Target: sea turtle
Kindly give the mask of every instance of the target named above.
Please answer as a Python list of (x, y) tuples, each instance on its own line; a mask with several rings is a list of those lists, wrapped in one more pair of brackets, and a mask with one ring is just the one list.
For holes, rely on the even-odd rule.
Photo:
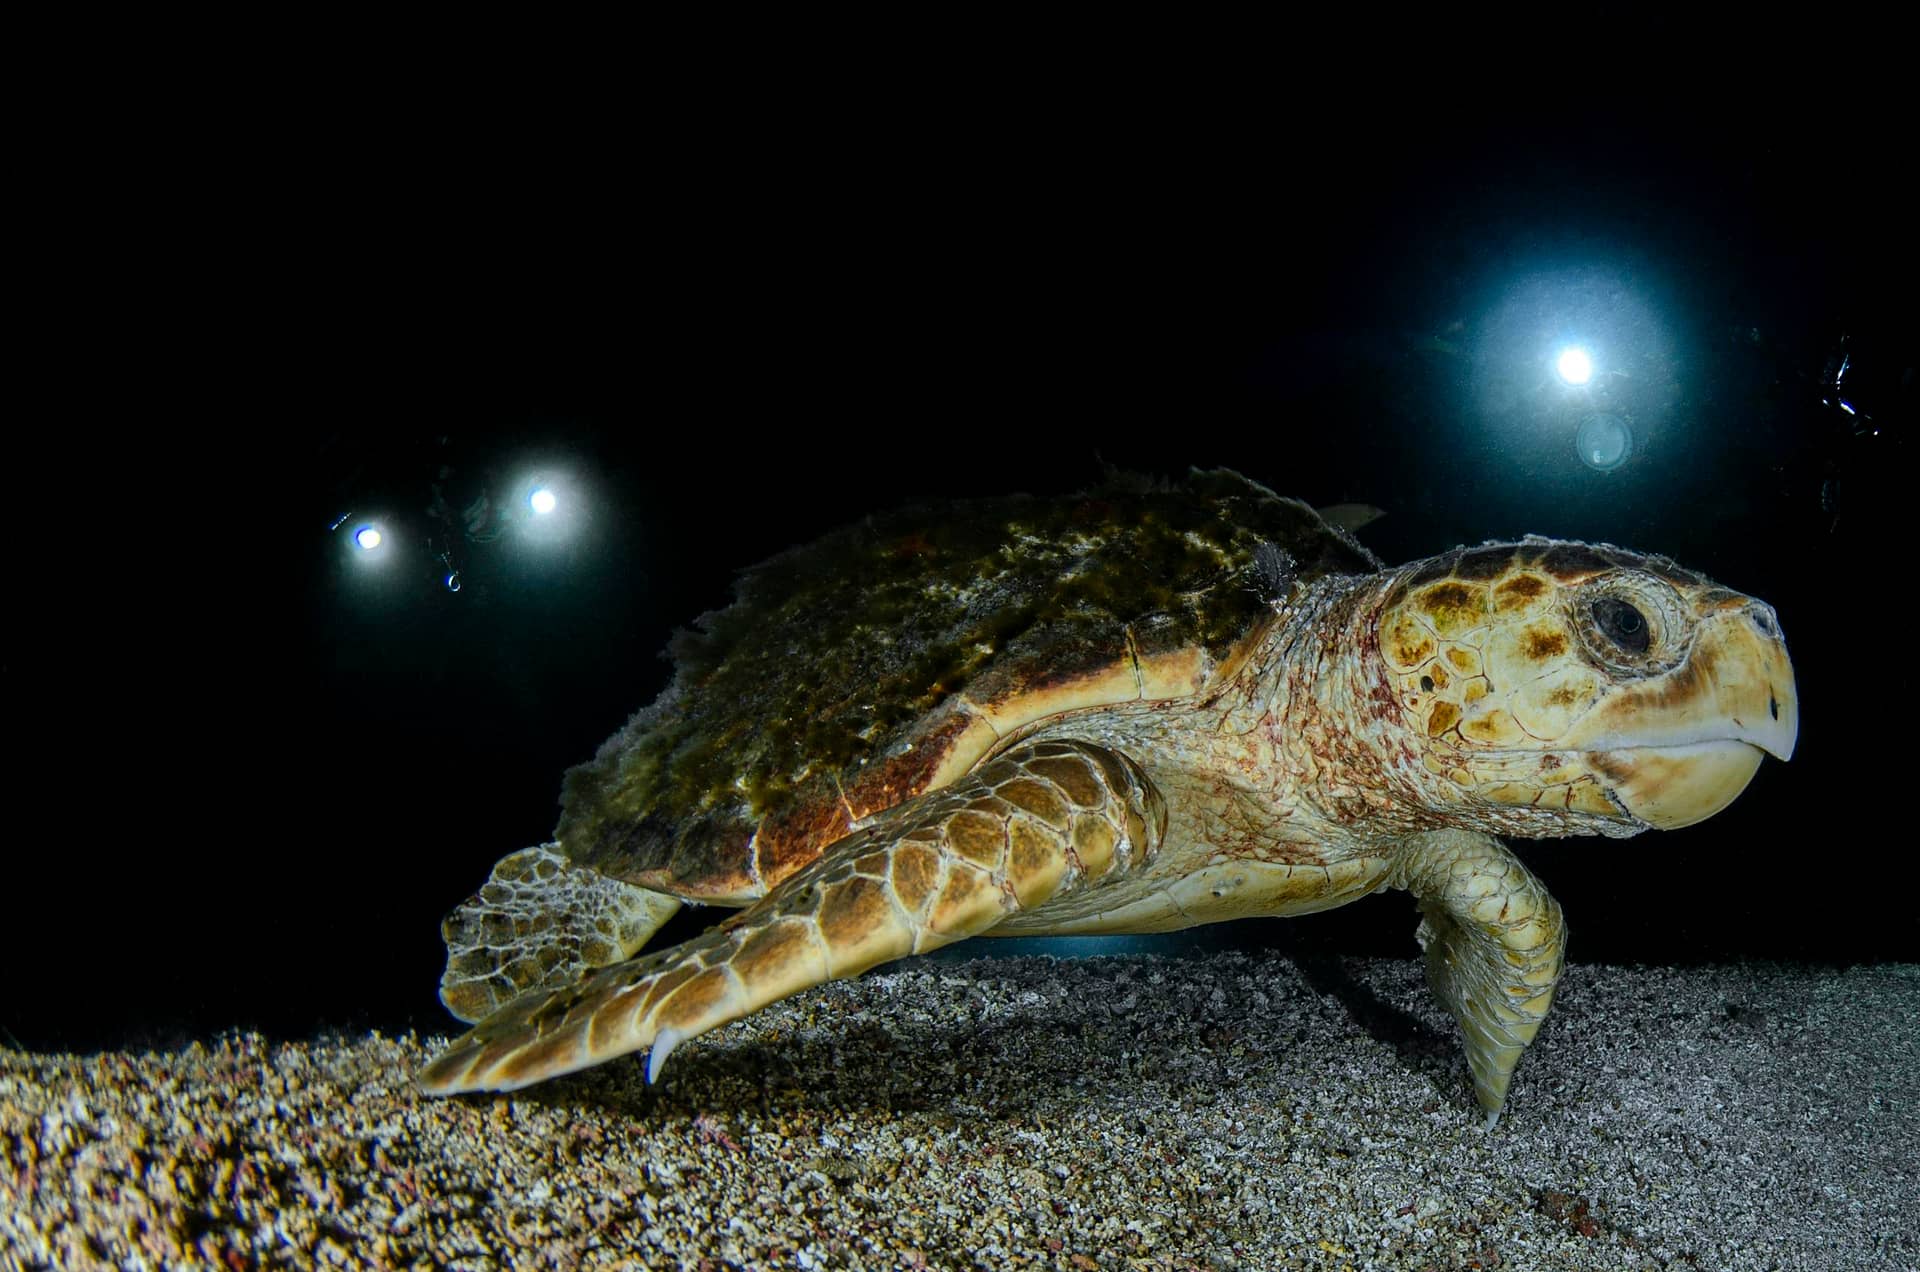
[[(555, 842), (510, 855), (442, 927), (450, 952), (442, 999), (474, 1027), (425, 1068), (419, 1082), (430, 1093), (512, 1089), (648, 1047), (650, 1081), (678, 1043), (801, 989), (971, 936), (1159, 932), (1232, 918), (1317, 912), (1392, 886), (1415, 894), (1431, 983), (1464, 1029), (1475, 1094), (1493, 1124), (1518, 1060), (1547, 1013), (1564, 958), (1562, 910), (1498, 837), (1628, 836), (1703, 820), (1736, 798), (1767, 753), (1789, 758), (1798, 726), (1794, 675), (1773, 609), (1656, 556), (1540, 537), (1459, 549), (1390, 571), (1341, 527), (1235, 473), (1213, 470), (1173, 483), (1118, 479), (1072, 498), (1010, 497), (919, 506), (852, 525), (746, 572), (733, 602), (676, 639), (673, 684), (566, 780)], [(683, 900), (747, 908), (699, 938), (647, 955), (638, 950)]]

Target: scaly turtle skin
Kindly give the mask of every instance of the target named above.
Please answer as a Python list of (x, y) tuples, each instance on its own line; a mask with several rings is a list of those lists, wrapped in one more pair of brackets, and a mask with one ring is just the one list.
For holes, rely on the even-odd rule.
[[(1477, 1099), (1493, 1123), (1518, 1060), (1548, 1011), (1564, 955), (1561, 909), (1497, 837), (1627, 836), (1710, 817), (1742, 791), (1766, 752), (1788, 759), (1799, 723), (1792, 668), (1772, 609), (1664, 560), (1612, 548), (1534, 538), (1455, 551), (1391, 571), (1308, 507), (1224, 471), (1168, 488), (1120, 482), (1068, 499), (1007, 498), (914, 508), (847, 528), (746, 574), (734, 604), (677, 641), (674, 685), (567, 779), (556, 842), (511, 855), (442, 928), (451, 952), (441, 997), (459, 1017), (480, 1023), (422, 1071), (425, 1091), (509, 1090), (648, 1047), (650, 1079), (678, 1043), (804, 988), (977, 934), (1150, 933), (1240, 917), (1310, 913), (1394, 886), (1416, 895), (1432, 985), (1463, 1027)], [(648, 955), (639, 949), (683, 900), (747, 907), (700, 938)]]

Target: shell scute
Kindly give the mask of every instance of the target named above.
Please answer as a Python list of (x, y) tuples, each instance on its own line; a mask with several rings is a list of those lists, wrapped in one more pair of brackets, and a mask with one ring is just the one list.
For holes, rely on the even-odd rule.
[[(1090, 493), (1050, 499), (1021, 496), (917, 505), (855, 524), (745, 572), (729, 607), (705, 616), (669, 646), (677, 671), (671, 687), (566, 779), (557, 838), (569, 859), (627, 881), (697, 899), (740, 902), (759, 896), (872, 814), (964, 774), (1007, 731), (1058, 711), (1194, 693), (1295, 587), (1331, 573), (1371, 573), (1380, 562), (1309, 508), (1231, 472), (1195, 472), (1178, 485), (1119, 478)], [(1041, 815), (1065, 825), (1066, 810), (1048, 806)]]

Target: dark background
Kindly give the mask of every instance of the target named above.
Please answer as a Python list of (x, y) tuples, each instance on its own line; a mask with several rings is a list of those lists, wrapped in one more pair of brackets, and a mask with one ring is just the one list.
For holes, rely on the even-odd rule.
[[(70, 527), (20, 554), (3, 673), (14, 733), (5, 1030), (32, 1048), (173, 1041), (229, 1026), (440, 1028), (438, 920), (506, 853), (550, 835), (561, 777), (664, 685), (670, 631), (727, 599), (733, 569), (911, 496), (1075, 490), (1109, 465), (1161, 474), (1223, 464), (1318, 505), (1359, 500), (1387, 510), (1361, 537), (1391, 563), (1490, 537), (1539, 532), (1658, 550), (1777, 605), (1795, 658), (1805, 724), (1793, 763), (1767, 762), (1743, 799), (1703, 826), (1626, 841), (1568, 840), (1521, 849), (1567, 908), (1579, 961), (1914, 959), (1907, 567), (1915, 356), (1908, 160), (1888, 113), (1831, 99), (1660, 105), (1526, 96), (1469, 111), (1443, 95), (1359, 118), (1316, 94), (1253, 93), (1226, 117), (1181, 119), (1089, 101), (994, 113), (960, 97), (920, 114), (818, 84), (740, 104), (720, 94), (638, 122), (624, 152), (493, 150), (484, 125), (271, 168), (230, 220), (153, 212), (105, 275), (111, 337), (76, 333), (82, 376), (48, 427), (23, 516)], [(1541, 313), (1609, 329), (1637, 451), (1612, 473), (1583, 467), (1540, 365), (1513, 352), (1550, 335)], [(427, 551), (435, 483), (454, 509), (483, 492), (501, 501), (530, 464), (573, 473), (585, 493), (582, 533), (545, 553), (458, 539), (459, 593)], [(1232, 925), (1205, 939), (1338, 953), (1413, 954), (1413, 907), (1397, 894), (1307, 919)], [(399, 528), (388, 570), (357, 571), (331, 522), (377, 509)], [(1821, 387), (1838, 350), (1855, 357), (1852, 417)], [(231, 180), (187, 164), (185, 188)]]

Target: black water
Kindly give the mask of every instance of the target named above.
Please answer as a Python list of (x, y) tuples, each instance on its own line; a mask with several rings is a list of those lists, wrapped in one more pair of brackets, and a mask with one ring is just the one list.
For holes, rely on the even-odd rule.
[[(1908, 763), (1913, 658), (1903, 619), (1915, 398), (1912, 257), (1890, 157), (1859, 127), (1790, 113), (1763, 125), (1611, 119), (1548, 127), (1487, 118), (1431, 141), (1332, 136), (1282, 154), (1170, 158), (1145, 194), (1135, 170), (1099, 163), (949, 184), (938, 166), (798, 165), (787, 176), (810, 196), (759, 204), (722, 171), (675, 184), (645, 239), (556, 257), (551, 274), (489, 271), (478, 228), (423, 266), (389, 244), (288, 270), (288, 280), (348, 279), (177, 372), (129, 414), (66, 433), (25, 506), (67, 528), (22, 549), (4, 670), (13, 744), (3, 1028), (30, 1047), (165, 1041), (226, 1026), (440, 1028), (438, 919), (505, 853), (551, 833), (560, 778), (666, 681), (657, 653), (674, 627), (725, 601), (732, 569), (912, 495), (1073, 490), (1109, 464), (1158, 474), (1220, 463), (1317, 504), (1365, 501), (1389, 513), (1362, 536), (1391, 563), (1483, 538), (1538, 532), (1659, 550), (1777, 606), (1795, 657), (1805, 718), (1800, 750), (1711, 823), (1673, 835), (1533, 845), (1524, 855), (1567, 906), (1576, 958), (1593, 961), (1916, 959)], [(579, 538), (541, 553), (448, 531), (427, 509), (507, 502), (528, 465), (574, 474), (592, 515)], [(1410, 905), (1379, 898), (1323, 916), (1225, 929), (1204, 939), (1284, 944), (1310, 954), (1412, 952)], [(1605, 406), (1633, 428), (1634, 454), (1612, 472), (1586, 466), (1571, 441), (1588, 412), (1551, 381), (1544, 350), (1596, 330), (1605, 349)], [(344, 558), (333, 517), (385, 511), (409, 555), (373, 587)]]

